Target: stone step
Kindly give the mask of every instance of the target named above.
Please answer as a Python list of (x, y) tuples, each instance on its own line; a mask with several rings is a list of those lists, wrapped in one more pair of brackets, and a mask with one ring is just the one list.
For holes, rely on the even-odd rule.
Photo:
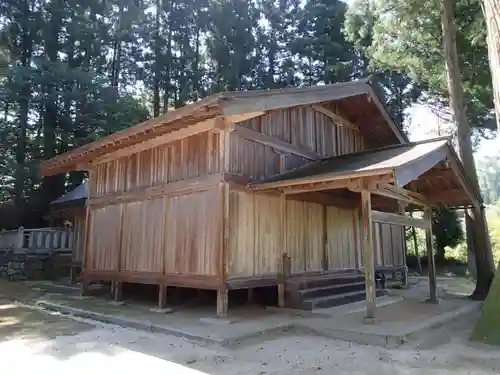
[(299, 278), (288, 280), (286, 283), (286, 290), (297, 290), (328, 286), (335, 285), (343, 285), (347, 284), (360, 282), (364, 282), (364, 275), (356, 273), (351, 274), (331, 275), (322, 275), (314, 277), (304, 278)]
[[(303, 309), (310, 310), (320, 308), (324, 308), (343, 305), (350, 303), (361, 301), (365, 299), (365, 290), (361, 291), (356, 291), (342, 294), (319, 297), (303, 300), (302, 305)], [(384, 291), (377, 291), (377, 297), (384, 295)]]
[(365, 291), (365, 281), (360, 282), (353, 282), (345, 284), (335, 285), (337, 284), (316, 287), (312, 288), (302, 289), (296, 291), (302, 299), (308, 299), (318, 297), (322, 297), (326, 296), (337, 295), (358, 291)]

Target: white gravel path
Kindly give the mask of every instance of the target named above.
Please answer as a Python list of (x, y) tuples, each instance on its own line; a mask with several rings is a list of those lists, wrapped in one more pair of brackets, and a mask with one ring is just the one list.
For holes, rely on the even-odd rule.
[(213, 346), (201, 346), (178, 337), (155, 334), (91, 322), (96, 327), (72, 336), (57, 336), (53, 339), (43, 338), (38, 339), (17, 337), (0, 342), (0, 362), (2, 373), (28, 374), (34, 372), (38, 374), (70, 374), (74, 375), (127, 374), (141, 375), (147, 373), (190, 375), (201, 374), (219, 375), (232, 374), (265, 375), (312, 374), (372, 374), (439, 375), (484, 374), (500, 374), (500, 351), (470, 348), (463, 344), (463, 335), (452, 338), (451, 342), (431, 349), (419, 350), (413, 347), (391, 350), (308, 336), (283, 336), (264, 342), (237, 346), (230, 349)]

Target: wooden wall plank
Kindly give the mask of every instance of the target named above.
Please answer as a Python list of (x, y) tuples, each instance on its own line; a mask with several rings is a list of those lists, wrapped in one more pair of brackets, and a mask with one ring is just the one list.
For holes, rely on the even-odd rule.
[(286, 222), (287, 228), (286, 232), (287, 240), (287, 247), (286, 252), (290, 258), (291, 270), (292, 274), (303, 272), (307, 270), (306, 250), (305, 246), (306, 242), (306, 226), (304, 220), (307, 216), (306, 206), (306, 202), (300, 201), (287, 201), (286, 210), (286, 215), (287, 219)]
[(230, 195), (230, 218), (228, 274), (233, 277), (244, 276), (250, 276), (254, 275), (255, 239), (255, 226), (254, 228), (255, 215), (254, 194), (231, 190)]
[(320, 271), (322, 267), (324, 246), (323, 218), (322, 213), (324, 206), (315, 203), (290, 200), (286, 200), (286, 249), (280, 249), (280, 227), (281, 223), (280, 212), (280, 197), (236, 190), (232, 190), (230, 196), (230, 234), (229, 277), (266, 275), (266, 274), (279, 272), (280, 259), (283, 252), (287, 252), (291, 259), (292, 274), (307, 271)]
[(324, 241), (324, 230), (323, 209), (323, 205), (307, 202), (306, 203), (306, 216), (301, 219), (303, 227), (305, 231), (305, 237), (306, 241), (304, 244), (306, 251), (306, 271), (320, 271), (323, 267)]
[[(363, 150), (361, 136), (358, 131), (337, 125), (328, 117), (316, 111), (310, 106), (304, 106), (272, 111), (262, 116), (237, 123), (237, 129), (251, 129), (253, 134), (258, 133), (263, 134), (259, 143), (259, 137), (253, 137), (254, 140), (245, 139), (236, 131), (231, 133), (230, 137), (231, 153), (229, 173), (247, 177), (257, 180), (279, 173), (279, 156), (273, 148), (270, 140), (275, 139), (280, 146), (278, 148), (283, 149), (283, 144), (289, 144), (287, 159), (287, 169), (294, 168), (311, 161), (303, 155), (316, 155), (323, 157), (339, 155)], [(294, 154), (294, 149), (302, 149), (301, 155)]]
[(375, 258), (377, 266), (389, 266), (404, 265), (405, 238), (404, 233), (404, 227), (399, 225), (383, 223), (374, 223), (373, 228), (373, 235)]
[(380, 224), (381, 238), (381, 244), (383, 260), (383, 265), (394, 265), (394, 258), (392, 250), (392, 240), (390, 224)]
[(209, 190), (181, 196), (168, 197), (167, 212), (168, 217), (165, 246), (165, 273), (207, 275), (217, 275), (221, 241), (220, 236), (222, 221), (222, 204), (218, 186)]
[(255, 204), (255, 249), (256, 253), (255, 260), (255, 273), (260, 275), (264, 274), (275, 273), (279, 272), (278, 255), (282, 249), (279, 249), (280, 227), (280, 202), (279, 197), (259, 194), (255, 194), (254, 200)]
[(82, 213), (75, 215), (73, 222), (73, 253), (72, 260), (75, 262), (83, 262), (84, 245), (85, 231), (85, 222), (86, 216), (85, 211), (82, 210)]
[(326, 220), (327, 230), (327, 248), (329, 263), (329, 269), (332, 270), (348, 268), (356, 268), (356, 258), (355, 254), (356, 248), (355, 244), (356, 236), (353, 224), (353, 210), (349, 209), (339, 208), (332, 206), (327, 206), (326, 212), (327, 216)]
[(96, 165), (95, 193), (92, 197), (97, 197), (131, 190), (141, 187), (149, 187), (177, 181), (199, 177), (214, 173), (220, 172), (219, 147), (220, 149), (219, 135), (215, 132), (204, 132), (184, 139), (178, 140), (169, 144), (146, 150), (111, 161)]
[(120, 234), (121, 230), (120, 226), (123, 207), (122, 205), (116, 205), (99, 208), (91, 211), (89, 220), (90, 230), (88, 253), (89, 268), (93, 270), (116, 270), (118, 255), (120, 240)]
[(125, 205), (124, 210), (121, 251), (121, 265), (120, 269), (124, 271), (145, 272), (162, 272), (163, 245), (165, 233), (165, 197), (145, 201), (129, 203)]

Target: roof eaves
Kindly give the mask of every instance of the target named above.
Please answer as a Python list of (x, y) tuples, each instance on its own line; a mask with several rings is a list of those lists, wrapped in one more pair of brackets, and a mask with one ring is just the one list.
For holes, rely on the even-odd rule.
[(333, 160), (340, 163), (344, 158), (346, 162), (350, 159), (366, 156), (378, 152), (388, 151), (394, 149), (408, 148), (413, 146), (445, 140), (449, 142), (449, 137), (438, 137), (436, 138), (428, 139), (409, 143), (392, 145), (370, 150), (366, 150), (354, 153), (350, 153), (321, 159), (317, 161), (303, 165), (288, 171), (268, 178), (262, 181), (254, 181), (254, 185), (295, 179), (293, 178), (286, 178), (294, 175), (298, 172), (316, 167)]
[(371, 86), (365, 80), (340, 83), (321, 86), (265, 90), (252, 90), (241, 92), (235, 92), (223, 93), (221, 97), (221, 106), (223, 107), (224, 115), (229, 116), (252, 112), (261, 112), (329, 101), (338, 100), (349, 97), (360, 95), (368, 95)]
[(458, 170), (460, 174), (459, 178), (461, 179), (466, 186), (470, 188), (475, 197), (477, 198), (480, 205), (484, 204), (483, 198), (480, 192), (476, 188), (475, 184), (473, 184), (463, 164), (454, 149), (450, 142), (448, 145), (448, 156), (451, 163), (455, 165)]
[(264, 190), (268, 189), (292, 186), (308, 184), (343, 180), (347, 180), (353, 178), (370, 177), (368, 176), (383, 175), (393, 173), (393, 168), (384, 168), (386, 167), (369, 170), (363, 170), (334, 173), (323, 173), (296, 178), (282, 179), (270, 182), (254, 183), (248, 185), (255, 190)]
[(386, 105), (384, 105), (378, 94), (376, 92), (371, 84), (367, 83), (369, 88), (368, 93), (369, 97), (373, 100), (376, 105), (395, 135), (402, 144), (410, 142), (407, 136), (402, 129), (402, 124), (397, 124), (393, 117), (387, 109)]
[(117, 132), (79, 147), (73, 149), (48, 160), (45, 160), (40, 163), (40, 169), (49, 169), (54, 165), (65, 164), (73, 158), (77, 159), (80, 154), (102, 148), (108, 145), (123, 139), (136, 136), (146, 132), (158, 126), (163, 126), (186, 116), (200, 108), (212, 105), (219, 105), (222, 94), (214, 94), (197, 102), (189, 104), (176, 110), (157, 117), (154, 117), (134, 126)]

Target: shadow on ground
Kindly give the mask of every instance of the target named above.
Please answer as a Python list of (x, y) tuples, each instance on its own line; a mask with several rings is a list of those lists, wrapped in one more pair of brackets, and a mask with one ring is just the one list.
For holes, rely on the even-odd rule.
[[(263, 338), (252, 343), (224, 348), (217, 345), (202, 345), (179, 337), (121, 328), (47, 313), (20, 306), (4, 299), (0, 304), (0, 352), (2, 356), (2, 369), (23, 374), (35, 366), (39, 372), (86, 374), (90, 372), (107, 372), (140, 373), (153, 366), (156, 371), (177, 374), (216, 374), (220, 375), (251, 374), (271, 375), (290, 374), (404, 374), (414, 375), (441, 374), (447, 375), (476, 374), (497, 374), (500, 367), (500, 354), (488, 348), (472, 348), (467, 345), (467, 336), (473, 323), (469, 320), (457, 320), (436, 330), (442, 341), (426, 342), (424, 337), (419, 343), (394, 349), (363, 345), (304, 334)], [(47, 289), (35, 290), (25, 285), (10, 283), (12, 285), (0, 285), (3, 294), (24, 303), (46, 296)], [(449, 280), (440, 280), (443, 285)], [(86, 302), (75, 300), (78, 304)], [(415, 285), (415, 291), (421, 286)]]

